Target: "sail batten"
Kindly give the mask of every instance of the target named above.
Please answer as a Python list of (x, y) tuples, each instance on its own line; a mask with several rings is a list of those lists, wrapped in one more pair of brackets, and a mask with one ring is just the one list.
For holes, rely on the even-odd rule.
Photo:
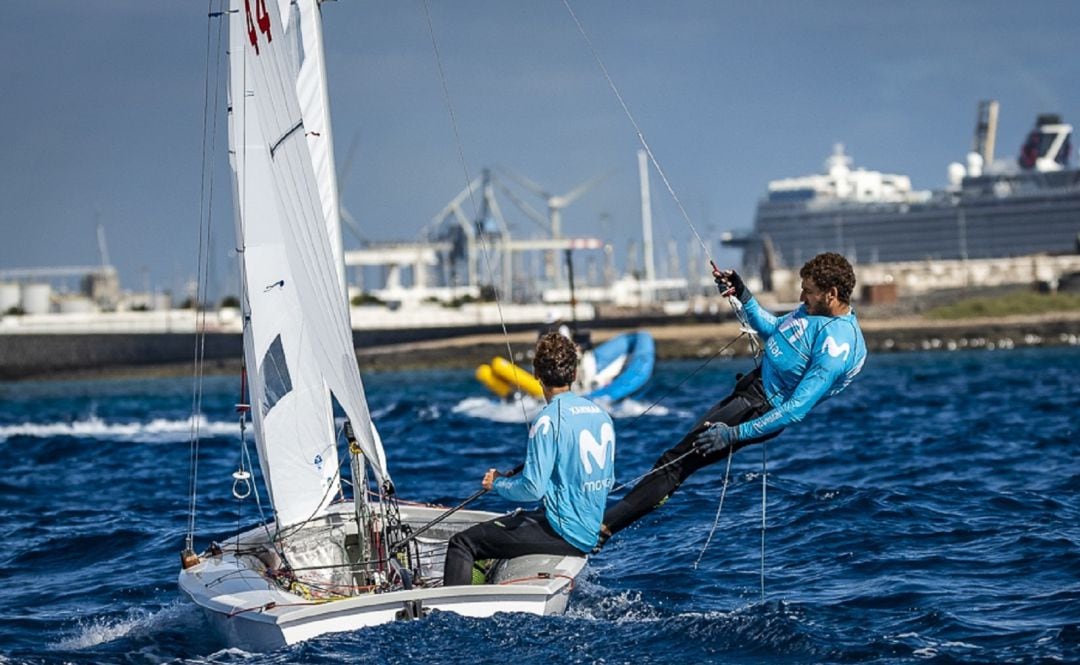
[[(322, 513), (340, 490), (339, 464), (333, 416), (333, 398), (337, 400), (359, 434), (358, 439), (378, 482), (387, 479), (384, 452), (371, 422), (352, 344), (351, 323), (331, 228), (323, 195), (321, 178), (334, 175), (332, 164), (318, 176), (308, 137), (309, 116), (301, 109), (296, 86), (302, 67), (281, 22), (291, 14), (286, 6), (248, 18), (247, 13), (264, 5), (234, 0), (230, 23), (230, 142), (238, 214), (235, 221), (245, 292), (245, 360), (249, 371), (255, 436), (261, 468), (279, 525), (294, 524)], [(299, 29), (295, 16), (290, 21), (290, 31)], [(301, 13), (310, 1), (300, 0)]]

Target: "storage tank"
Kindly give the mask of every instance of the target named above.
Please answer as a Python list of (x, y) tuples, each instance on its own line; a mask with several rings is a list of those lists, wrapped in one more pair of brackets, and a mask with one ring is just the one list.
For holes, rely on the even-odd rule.
[(47, 283), (29, 283), (23, 285), (22, 290), (21, 306), (26, 314), (46, 314), (50, 312), (51, 308), (51, 286)]
[(11, 309), (20, 305), (20, 289), (18, 283), (0, 282), (0, 315)]

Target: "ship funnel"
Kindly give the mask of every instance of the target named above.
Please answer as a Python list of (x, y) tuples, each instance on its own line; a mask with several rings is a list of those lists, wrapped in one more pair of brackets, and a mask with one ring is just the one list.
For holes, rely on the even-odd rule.
[(995, 100), (981, 100), (978, 105), (976, 128), (972, 151), (981, 155), (984, 164), (992, 164), (996, 137), (996, 128), (998, 116), (999, 103)]
[(1037, 118), (1035, 129), (1030, 133), (1021, 150), (1019, 165), (1024, 169), (1042, 171), (1060, 171), (1068, 166), (1071, 150), (1071, 138), (1072, 126), (1062, 122), (1058, 114), (1040, 114)]

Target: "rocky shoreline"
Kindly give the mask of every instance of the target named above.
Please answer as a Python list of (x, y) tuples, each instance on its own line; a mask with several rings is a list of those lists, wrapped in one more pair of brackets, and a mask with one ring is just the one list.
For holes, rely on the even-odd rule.
[[(1080, 346), (1080, 311), (1031, 316), (1017, 316), (1001, 319), (928, 320), (917, 316), (861, 319), (862, 326), (870, 354), (914, 351), (1021, 348), (1045, 346)], [(0, 369), (0, 380), (83, 379), (191, 375), (193, 362), (147, 363), (148, 345), (159, 349), (164, 344), (182, 345), (185, 355), (191, 358), (195, 338), (189, 335), (171, 335), (169, 340), (143, 339), (146, 335), (128, 335), (122, 340), (126, 353), (118, 360), (95, 362), (91, 357), (100, 339), (65, 340), (42, 335), (31, 342), (36, 352), (60, 363), (63, 356), (81, 357), (85, 365), (78, 369), (61, 369), (13, 363)], [(356, 351), (362, 372), (433, 369), (469, 369), (508, 353), (508, 345), (516, 362), (527, 364), (536, 335), (532, 330), (522, 332), (475, 334), (425, 341), (377, 344)], [(620, 333), (640, 329), (648, 330), (655, 337), (658, 360), (703, 359), (718, 355), (730, 357), (747, 356), (751, 351), (736, 322), (684, 322), (593, 330), (593, 343), (600, 343)], [(238, 336), (216, 336), (207, 343), (221, 348), (204, 364), (204, 374), (239, 373), (240, 364)], [(20, 351), (10, 346), (0, 356), (14, 354), (25, 362), (26, 349)], [(108, 343), (115, 347), (120, 341), (112, 340)], [(225, 347), (236, 351), (222, 353)]]
[[(981, 349), (993, 350), (1043, 346), (1080, 346), (1080, 311), (1045, 315), (1011, 317), (1007, 319), (967, 319), (955, 321), (936, 321), (917, 317), (862, 320), (861, 324), (869, 351), (873, 354), (912, 351)], [(470, 368), (489, 361), (493, 356), (508, 356), (508, 341), (516, 362), (526, 362), (536, 335), (530, 332), (501, 335), (478, 335), (444, 340), (385, 346), (357, 351), (362, 371), (403, 370), (430, 368)], [(728, 356), (747, 356), (752, 352), (746, 340), (733, 341), (741, 334), (735, 322), (651, 326), (645, 327), (655, 337), (658, 360), (707, 358), (717, 354)], [(599, 343), (627, 330), (613, 329), (593, 332), (593, 343)]]

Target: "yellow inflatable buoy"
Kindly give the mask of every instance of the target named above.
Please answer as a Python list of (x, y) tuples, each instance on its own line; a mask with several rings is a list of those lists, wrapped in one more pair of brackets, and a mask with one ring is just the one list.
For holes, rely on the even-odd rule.
[(516, 385), (521, 390), (532, 397), (539, 398), (543, 397), (543, 391), (540, 383), (532, 374), (501, 357), (495, 357), (491, 362), (491, 367), (494, 375), (512, 386)]
[(514, 390), (512, 385), (494, 374), (492, 367), (486, 364), (483, 364), (476, 369), (475, 378), (499, 397), (504, 398), (508, 397)]

